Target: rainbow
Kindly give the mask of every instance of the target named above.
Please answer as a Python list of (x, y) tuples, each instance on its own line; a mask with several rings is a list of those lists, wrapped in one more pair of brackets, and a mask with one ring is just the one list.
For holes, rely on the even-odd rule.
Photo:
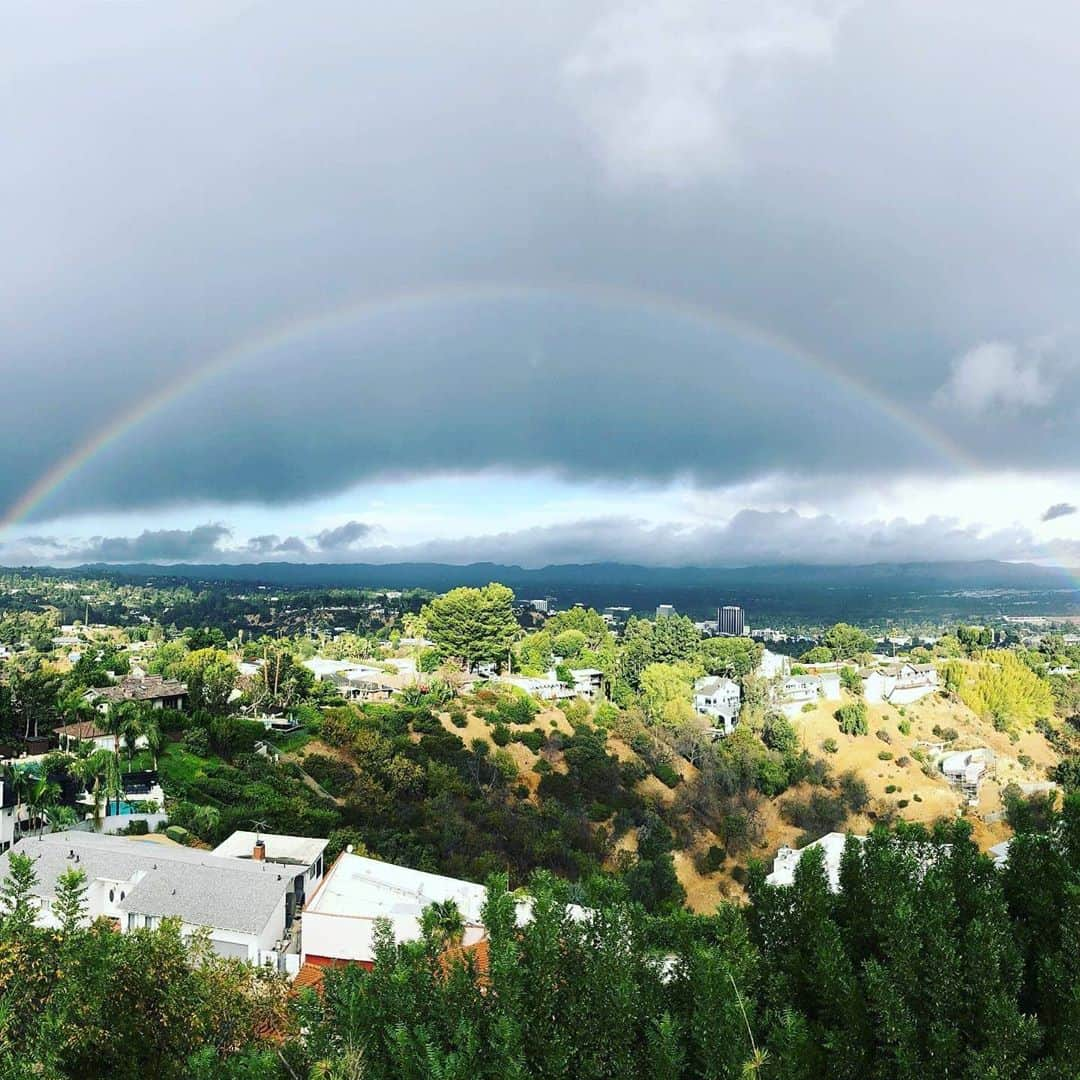
[(897, 402), (831, 361), (781, 337), (697, 303), (627, 287), (591, 284), (560, 286), (473, 282), (437, 284), (425, 288), (358, 298), (325, 310), (290, 318), (231, 344), (145, 397), (55, 463), (28, 488), (0, 519), (0, 538), (43, 505), (49, 497), (108, 448), (127, 436), (156, 414), (210, 380), (266, 353), (324, 330), (356, 320), (418, 309), (436, 303), (456, 302), (465, 303), (533, 299), (585, 301), (660, 314), (715, 331), (733, 332), (774, 348), (810, 367), (834, 384), (841, 386), (947, 459), (967, 470), (976, 464), (943, 432)]

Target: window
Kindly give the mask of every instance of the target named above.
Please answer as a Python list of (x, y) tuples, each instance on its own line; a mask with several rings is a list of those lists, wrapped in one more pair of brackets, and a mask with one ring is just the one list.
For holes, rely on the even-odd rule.
[(110, 889), (108, 894), (109, 902), (113, 904), (115, 897), (115, 889)]

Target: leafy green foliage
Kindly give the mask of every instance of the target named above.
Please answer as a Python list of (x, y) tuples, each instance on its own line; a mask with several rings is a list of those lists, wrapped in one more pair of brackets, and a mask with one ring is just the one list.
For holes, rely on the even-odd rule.
[(493, 583), (481, 588), (456, 588), (432, 601), (423, 609), (422, 617), (441, 659), (455, 659), (461, 661), (469, 671), (481, 662), (504, 663), (519, 630), (512, 611), (513, 592), (501, 584)]
[(863, 701), (842, 705), (834, 714), (841, 732), (850, 736), (867, 735), (869, 730), (868, 717), (868, 709)]

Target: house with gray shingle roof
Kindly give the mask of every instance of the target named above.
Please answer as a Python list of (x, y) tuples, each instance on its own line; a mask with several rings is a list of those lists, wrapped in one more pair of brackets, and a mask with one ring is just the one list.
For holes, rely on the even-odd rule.
[[(39, 905), (38, 923), (47, 926), (57, 925), (52, 911), (59, 877), (70, 868), (84, 871), (87, 881), (87, 912), (90, 919), (101, 917), (111, 920), (121, 932), (157, 927), (163, 919), (177, 919), (185, 936), (203, 928), (209, 931), (211, 945), (218, 954), (281, 968), (285, 952), (295, 951), (289, 940), (293, 909), (293, 875), (278, 864), (225, 858), (206, 851), (142, 839), (72, 831), (24, 839), (14, 850), (33, 859), (37, 883), (34, 892)], [(0, 855), (0, 880), (7, 876), (10, 852)]]

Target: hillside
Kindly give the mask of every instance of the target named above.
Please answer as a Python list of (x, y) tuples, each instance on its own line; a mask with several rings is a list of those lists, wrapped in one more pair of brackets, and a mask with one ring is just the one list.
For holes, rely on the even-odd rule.
[[(753, 858), (769, 863), (780, 845), (797, 846), (824, 830), (806, 819), (816, 792), (831, 797), (837, 778), (852, 772), (865, 783), (865, 806), (845, 814), (835, 826), (866, 833), (879, 821), (903, 820), (928, 825), (962, 816), (972, 822), (975, 840), (985, 849), (1011, 834), (1001, 817), (1002, 792), (1007, 784), (1042, 784), (1059, 756), (1038, 731), (1026, 731), (1014, 739), (977, 717), (962, 704), (937, 695), (902, 710), (892, 706), (869, 705), (869, 735), (852, 737), (840, 734), (834, 714), (837, 703), (823, 702), (792, 720), (802, 750), (825, 763), (831, 779), (827, 785), (804, 779), (776, 796), (752, 798), (757, 825), (752, 844), (733, 844), (722, 827), (713, 827), (685, 805), (686, 792), (702, 779), (698, 768), (676, 753), (671, 760), (678, 782), (664, 783), (627, 737), (612, 730), (605, 732), (605, 749), (623, 768), (624, 791), (614, 801), (638, 801), (637, 815), (653, 809), (672, 829), (674, 869), (692, 911), (710, 913), (722, 899), (744, 896), (745, 871)], [(529, 718), (528, 729), (544, 741), (537, 750), (513, 738), (500, 748), (495, 735), (498, 728), (480, 715), (486, 707), (471, 698), (460, 707), (436, 713), (445, 736), (471, 749), (482, 743), (489, 758), (512, 763), (514, 772), (505, 788), (488, 794), (543, 812), (545, 791), (540, 787), (547, 769), (564, 778), (570, 772), (564, 743), (582, 722), (580, 710), (570, 709), (574, 724), (561, 709), (546, 707)], [(969, 808), (938, 770), (918, 759), (929, 743), (952, 749), (991, 748), (997, 759), (991, 778), (982, 785), (978, 806)], [(614, 870), (622, 853), (636, 854), (639, 839), (634, 816), (590, 813), (589, 829), (601, 864)], [(357, 779), (342, 773), (333, 786), (340, 791), (359, 781), (364, 768), (349, 749), (312, 737), (284, 756), (323, 777), (327, 757), (338, 762)], [(716, 870), (702, 864), (710, 848), (724, 850), (723, 865)], [(410, 740), (418, 747), (425, 736), (414, 725)], [(347, 800), (329, 796), (340, 809)], [(644, 773), (631, 783), (625, 777)]]

